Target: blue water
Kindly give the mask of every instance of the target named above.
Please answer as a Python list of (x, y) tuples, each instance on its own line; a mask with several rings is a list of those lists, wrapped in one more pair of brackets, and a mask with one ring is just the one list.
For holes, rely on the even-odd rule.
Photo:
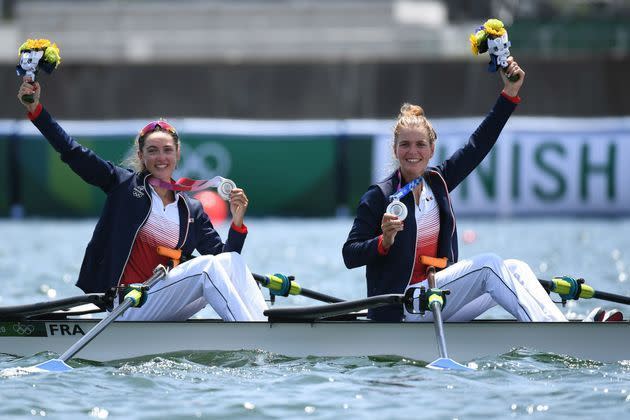
[[(323, 418), (436, 418), (445, 419), (529, 417), (562, 418), (625, 418), (630, 412), (630, 349), (628, 361), (604, 363), (517, 348), (511, 352), (473, 361), (480, 367), (475, 373), (436, 372), (425, 368), (425, 362), (392, 357), (294, 358), (259, 351), (180, 354), (103, 364), (72, 360), (73, 371), (62, 374), (13, 375), (7, 368), (30, 366), (56, 356), (41, 354), (18, 357), (0, 354), (0, 418), (42, 417), (59, 418)], [(584, 277), (596, 289), (630, 296), (628, 273), (630, 220), (565, 219), (489, 220), (466, 220), (459, 220), (460, 254), (464, 257), (483, 252), (495, 252), (506, 258), (520, 258), (530, 263), (541, 279), (564, 273)], [(347, 299), (365, 296), (363, 270), (345, 270), (339, 251), (351, 224), (351, 219), (249, 219), (249, 233), (244, 254), (253, 271), (291, 273), (305, 287)], [(3, 280), (0, 292), (0, 305), (21, 304), (79, 294), (74, 284), (84, 249), (95, 221), (16, 221), (0, 220), (0, 276)], [(581, 317), (595, 306), (614, 307), (604, 302), (580, 301), (563, 309), (571, 317)], [(315, 303), (300, 296), (279, 300), (277, 305), (303, 305)], [(484, 316), (492, 319), (509, 316), (497, 307)], [(204, 310), (201, 316), (212, 316), (212, 310)]]

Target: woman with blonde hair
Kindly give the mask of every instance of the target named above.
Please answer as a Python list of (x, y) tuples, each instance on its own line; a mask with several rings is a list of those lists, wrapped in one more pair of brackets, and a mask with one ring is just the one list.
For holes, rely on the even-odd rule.
[[(551, 300), (528, 265), (518, 260), (504, 260), (493, 254), (485, 254), (458, 261), (458, 250), (455, 214), (449, 194), (480, 164), (496, 142), (505, 124), (520, 101), (518, 94), (526, 74), (510, 56), (505, 72), (500, 72), (505, 87), (496, 103), (466, 144), (441, 164), (430, 168), (429, 163), (434, 154), (437, 135), (421, 106), (408, 104), (402, 106), (394, 130), (393, 150), (399, 166), (386, 180), (371, 186), (361, 199), (353, 225), (343, 248), (343, 259), (348, 268), (366, 266), (367, 296), (406, 292), (410, 288), (418, 288), (427, 284), (425, 257), (438, 258), (447, 262), (447, 267), (435, 274), (437, 287), (451, 290), (442, 314), (445, 321), (470, 321), (498, 303), (520, 321), (567, 321), (564, 316)], [(430, 312), (424, 318), (399, 307), (391, 306), (371, 309), (368, 315), (372, 320), (385, 322), (412, 321), (433, 321)], [(517, 75), (519, 80), (510, 81), (508, 77)]]

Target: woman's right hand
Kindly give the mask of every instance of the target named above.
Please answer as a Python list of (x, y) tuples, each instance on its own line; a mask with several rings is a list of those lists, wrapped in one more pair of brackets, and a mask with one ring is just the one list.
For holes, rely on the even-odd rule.
[(395, 240), (395, 237), (398, 232), (403, 230), (404, 226), (403, 221), (398, 219), (398, 217), (392, 214), (388, 213), (384, 213), (381, 224), (381, 228), (383, 235), (382, 245), (385, 249), (389, 249), (393, 244)]
[[(23, 81), (18, 91), (18, 95), (17, 96), (20, 102), (24, 105), (28, 112), (32, 112), (36, 109), (39, 104), (40, 94), (40, 86), (38, 82), (31, 82), (31, 78), (27, 76), (24, 76)], [(24, 95), (33, 95), (33, 103), (26, 102), (23, 98)]]

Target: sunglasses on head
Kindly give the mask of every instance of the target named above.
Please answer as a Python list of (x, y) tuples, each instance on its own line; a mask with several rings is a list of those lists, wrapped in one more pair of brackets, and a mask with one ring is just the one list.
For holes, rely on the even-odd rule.
[(178, 136), (177, 132), (173, 126), (167, 122), (162, 120), (154, 121), (149, 123), (139, 131), (139, 137), (143, 137), (148, 134), (154, 131), (159, 127), (162, 130), (169, 132), (174, 135)]

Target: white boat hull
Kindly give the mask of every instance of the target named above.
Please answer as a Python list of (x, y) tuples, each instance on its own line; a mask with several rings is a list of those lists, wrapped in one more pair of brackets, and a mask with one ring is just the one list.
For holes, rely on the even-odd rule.
[[(438, 357), (434, 326), (430, 323), (378, 323), (359, 321), (325, 321), (309, 323), (225, 322), (214, 320), (197, 320), (182, 322), (114, 322), (74, 357), (101, 362), (183, 351), (220, 351), (261, 350), (289, 356), (348, 356), (395, 355), (422, 361), (432, 361)], [(610, 362), (630, 359), (630, 323), (521, 323), (509, 321), (477, 321), (470, 323), (445, 323), (445, 331), (449, 357), (460, 362), (472, 361), (480, 358), (502, 354), (516, 348), (526, 347), (537, 351), (573, 356), (578, 358)], [(46, 351), (62, 354), (99, 321), (82, 319), (55, 321), (0, 321), (0, 353), (27, 356)]]

